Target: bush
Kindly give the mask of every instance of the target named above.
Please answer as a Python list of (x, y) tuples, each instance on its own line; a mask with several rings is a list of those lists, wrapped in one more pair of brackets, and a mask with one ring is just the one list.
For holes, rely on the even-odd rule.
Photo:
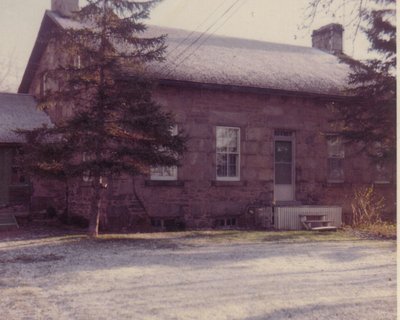
[(352, 226), (365, 226), (369, 225), (378, 224), (382, 222), (381, 218), (384, 210), (386, 206), (385, 204), (385, 200), (383, 196), (378, 196), (375, 191), (373, 185), (367, 187), (361, 187), (354, 190), (354, 198), (351, 204), (352, 208)]

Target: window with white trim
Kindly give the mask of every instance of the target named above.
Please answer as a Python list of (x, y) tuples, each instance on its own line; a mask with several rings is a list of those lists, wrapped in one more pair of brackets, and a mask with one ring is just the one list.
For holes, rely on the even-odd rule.
[(227, 127), (217, 126), (216, 129), (216, 176), (217, 180), (234, 181), (240, 181), (240, 128), (234, 127)]
[(341, 137), (337, 135), (328, 135), (327, 138), (328, 160), (328, 182), (344, 182), (344, 162), (345, 154), (343, 142)]
[[(152, 166), (150, 170), (150, 179), (153, 180), (177, 180), (177, 166)], [(178, 133), (178, 129), (177, 125), (174, 125), (171, 129), (171, 134), (173, 135), (177, 135)]]

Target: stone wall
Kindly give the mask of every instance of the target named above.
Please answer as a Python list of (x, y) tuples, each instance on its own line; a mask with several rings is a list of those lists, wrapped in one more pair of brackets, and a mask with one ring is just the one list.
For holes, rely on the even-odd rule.
[[(254, 205), (272, 205), (274, 188), (274, 129), (293, 130), (295, 137), (295, 161), (296, 199), (304, 204), (338, 205), (342, 207), (345, 214), (349, 214), (353, 190), (357, 186), (368, 185), (374, 181), (374, 168), (367, 159), (353, 153), (351, 149), (346, 149), (346, 156), (344, 161), (345, 181), (341, 183), (329, 183), (327, 177), (327, 143), (324, 134), (333, 130), (328, 120), (328, 112), (323, 102), (311, 98), (289, 97), (282, 97), (263, 94), (162, 86), (154, 94), (155, 99), (175, 114), (178, 127), (184, 129), (189, 136), (188, 151), (178, 169), (178, 181), (153, 181), (146, 177), (111, 179), (105, 198), (102, 222), (105, 228), (136, 230), (150, 230), (151, 218), (164, 220), (174, 218), (183, 222), (187, 228), (209, 228), (215, 226), (216, 219), (223, 218), (236, 217), (238, 226), (251, 227), (252, 222), (246, 214), (248, 208)], [(241, 127), (240, 181), (216, 181), (216, 126), (226, 126)], [(81, 215), (86, 215), (89, 208), (81, 203), (89, 204), (90, 196), (82, 187), (76, 187), (70, 210), (76, 210)], [(385, 193), (392, 211), (394, 202), (394, 189), (391, 183), (386, 185), (379, 185), (377, 189)]]
[[(295, 149), (295, 199), (305, 204), (342, 205), (345, 215), (351, 211), (350, 203), (354, 188), (361, 185), (369, 185), (375, 181), (376, 170), (368, 161), (349, 147), (345, 150), (344, 168), (345, 178), (342, 183), (329, 183), (327, 175), (328, 168), (326, 132), (336, 131), (328, 121), (329, 112), (320, 98), (272, 95), (265, 93), (245, 92), (189, 87), (160, 85), (152, 97), (175, 114), (178, 127), (184, 129), (189, 136), (188, 151), (182, 160), (182, 166), (178, 168), (178, 181), (152, 181), (146, 176), (133, 178), (129, 177), (109, 179), (108, 189), (104, 190), (103, 212), (100, 225), (105, 229), (150, 230), (162, 220), (173, 219), (180, 220), (187, 228), (208, 228), (214, 226), (217, 219), (236, 217), (239, 226), (251, 227), (251, 220), (246, 216), (247, 208), (254, 205), (272, 205), (274, 198), (274, 130), (279, 129), (293, 130)], [(216, 130), (217, 126), (240, 127), (240, 181), (216, 181)], [(69, 213), (88, 218), (91, 195), (90, 185), (78, 179), (71, 183), (69, 198)], [(51, 184), (36, 189), (32, 202), (41, 204), (51, 202), (60, 207), (59, 212), (63, 210), (62, 187)], [(40, 67), (31, 87), (31, 94), (40, 96), (40, 72), (67, 58), (62, 56), (55, 57), (55, 48), (50, 45), (43, 56)], [(57, 122), (73, 114), (72, 106), (58, 105), (47, 110), (53, 121)], [(389, 212), (394, 212), (394, 180), (377, 188), (388, 198)]]

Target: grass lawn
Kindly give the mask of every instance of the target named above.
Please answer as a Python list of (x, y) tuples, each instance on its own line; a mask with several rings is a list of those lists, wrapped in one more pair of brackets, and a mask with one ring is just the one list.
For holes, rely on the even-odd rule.
[(348, 231), (339, 230), (336, 232), (321, 232), (299, 231), (253, 231), (231, 230), (215, 230), (211, 231), (195, 231), (173, 232), (134, 234), (100, 234), (98, 240), (122, 239), (143, 240), (166, 240), (179, 242), (183, 241), (190, 244), (220, 244), (227, 243), (231, 244), (238, 243), (257, 243), (274, 241), (283, 242), (306, 242), (329, 241), (345, 241), (358, 240), (360, 238)]

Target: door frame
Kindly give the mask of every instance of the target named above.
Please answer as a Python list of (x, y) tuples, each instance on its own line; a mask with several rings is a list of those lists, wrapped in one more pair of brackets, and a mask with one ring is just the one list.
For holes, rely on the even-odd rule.
[[(296, 201), (296, 191), (295, 168), (296, 159), (295, 136), (295, 131), (286, 129), (275, 129), (274, 132), (273, 146), (273, 150), (274, 182), (273, 200), (275, 204), (278, 201)], [(275, 158), (276, 154), (275, 149), (275, 143), (278, 141), (282, 141), (291, 142), (292, 154), (291, 168), (292, 184), (291, 193), (292, 191), (292, 199), (282, 200), (276, 198), (276, 185), (277, 187), (276, 180), (276, 163)]]

